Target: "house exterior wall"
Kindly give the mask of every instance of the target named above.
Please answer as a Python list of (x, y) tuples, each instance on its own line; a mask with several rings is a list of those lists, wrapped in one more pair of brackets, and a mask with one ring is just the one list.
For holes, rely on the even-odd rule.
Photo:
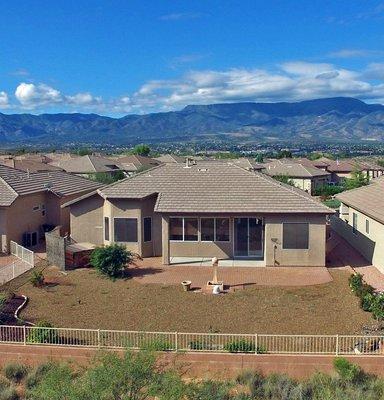
[[(326, 218), (324, 215), (288, 214), (278, 214), (274, 215), (269, 215), (265, 216), (265, 260), (266, 266), (325, 266), (326, 246)], [(309, 244), (308, 249), (283, 249), (282, 243), (283, 239), (283, 222), (305, 222), (309, 223)]]
[(103, 211), (104, 199), (96, 194), (82, 201), (75, 203), (70, 206), (70, 215), (71, 237), (77, 242), (89, 242), (96, 245), (101, 245), (104, 243), (103, 226)]
[(0, 252), (8, 253), (7, 234), (7, 208), (0, 208)]
[[(234, 258), (234, 218), (239, 217), (248, 217), (263, 218), (265, 225), (263, 243), (265, 265), (270, 266), (276, 265), (287, 266), (325, 266), (326, 228), (326, 215), (290, 214), (263, 215), (259, 214), (192, 214), (186, 215), (154, 213), (155, 197), (142, 200), (116, 199), (105, 200), (96, 195), (71, 205), (71, 230), (73, 239), (79, 242), (87, 241), (97, 245), (114, 243), (114, 218), (137, 218), (138, 241), (133, 243), (123, 243), (128, 249), (144, 257), (157, 256), (163, 256), (163, 264), (168, 264), (171, 257), (203, 257)], [(193, 242), (169, 241), (169, 217), (188, 217), (223, 217), (230, 219), (229, 236), (229, 242), (204, 242), (200, 240)], [(309, 249), (304, 249), (287, 250), (282, 248), (283, 222), (309, 222)], [(145, 243), (143, 235), (143, 217), (152, 217), (152, 241)], [(104, 217), (110, 217), (109, 241), (104, 241)]]
[[(40, 206), (42, 205), (46, 206), (46, 197), (45, 192), (42, 192), (18, 197), (8, 209), (7, 212), (7, 227), (6, 232), (8, 249), (10, 240), (22, 244), (23, 238), (23, 234), (26, 232), (38, 232), (40, 238), (42, 235), (41, 226), (47, 222), (47, 210), (44, 216)], [(32, 208), (39, 205), (39, 209), (35, 211)]]
[(330, 176), (319, 176), (321, 177), (303, 178), (290, 178), (290, 179), (296, 187), (301, 189), (305, 191), (310, 194), (313, 194), (314, 190), (318, 187), (323, 185), (329, 182), (330, 180)]
[[(377, 267), (380, 271), (384, 273), (384, 224), (379, 222), (357, 210), (342, 203), (340, 211), (340, 218), (336, 217), (332, 217), (332, 228), (346, 240), (365, 258), (371, 263)], [(353, 213), (357, 214), (357, 221), (356, 230), (353, 229)], [(369, 227), (369, 232), (366, 232), (366, 221), (368, 221)]]

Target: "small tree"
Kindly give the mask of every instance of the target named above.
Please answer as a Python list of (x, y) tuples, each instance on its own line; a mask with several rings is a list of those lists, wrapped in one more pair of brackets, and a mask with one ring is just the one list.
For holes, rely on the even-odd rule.
[(145, 144), (139, 144), (135, 146), (132, 151), (132, 154), (144, 156), (148, 156), (151, 150), (149, 146)]
[(362, 186), (368, 185), (369, 181), (369, 177), (363, 173), (364, 172), (358, 170), (354, 170), (351, 175), (353, 176), (350, 178), (345, 179), (344, 183), (344, 187), (348, 190), (358, 188)]
[(101, 247), (97, 247), (92, 253), (90, 258), (90, 262), (92, 266), (96, 268), (99, 272), (112, 278), (120, 277), (126, 266), (132, 262), (134, 258), (133, 254), (129, 251), (123, 246), (118, 244), (113, 244), (107, 246)]
[(274, 179), (282, 183), (289, 184), (287, 185), (295, 186), (293, 180), (289, 178), (289, 176), (283, 174), (279, 174), (272, 177), (274, 178)]

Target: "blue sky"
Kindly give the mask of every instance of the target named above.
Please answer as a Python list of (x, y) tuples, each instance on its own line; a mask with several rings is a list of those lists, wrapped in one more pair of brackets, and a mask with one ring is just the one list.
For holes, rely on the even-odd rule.
[(80, 112), (95, 112), (107, 115), (118, 115), (182, 109), (186, 104), (206, 104), (218, 102), (253, 101), (295, 101), (320, 97), (353, 96), (367, 101), (384, 103), (384, 1), (307, 0), (231, 1), (226, 0), (184, 1), (88, 0), (44, 1), (0, 0), (0, 111), (5, 113)]

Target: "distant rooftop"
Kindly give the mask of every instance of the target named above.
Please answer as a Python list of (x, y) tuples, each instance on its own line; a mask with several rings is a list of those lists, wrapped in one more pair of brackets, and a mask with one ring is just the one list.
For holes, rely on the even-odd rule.
[(93, 173), (102, 172), (112, 172), (118, 170), (123, 169), (121, 165), (117, 161), (113, 160), (103, 157), (92, 155), (87, 155), (75, 158), (67, 160), (56, 162), (55, 165), (61, 168), (67, 172), (81, 174)]
[(9, 206), (15, 201), (17, 197), (34, 193), (49, 191), (60, 197), (67, 196), (92, 190), (96, 190), (102, 186), (101, 184), (87, 179), (60, 171), (41, 172), (29, 173), (5, 166), (0, 165), (0, 206)]
[(264, 165), (265, 170), (264, 171), (267, 175), (273, 176), (284, 175), (293, 178), (305, 178), (310, 179), (316, 177), (322, 177), (330, 175), (329, 172), (308, 165), (304, 165), (292, 159), (278, 159)]

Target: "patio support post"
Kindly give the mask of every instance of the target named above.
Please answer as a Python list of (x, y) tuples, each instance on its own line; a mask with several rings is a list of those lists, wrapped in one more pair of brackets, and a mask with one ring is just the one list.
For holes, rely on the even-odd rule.
[(27, 343), (26, 332), (26, 327), (27, 326), (23, 325), (23, 344), (25, 347)]
[(169, 238), (169, 217), (167, 216), (162, 215), (162, 261), (164, 265), (169, 265), (170, 263), (170, 259)]
[(335, 353), (337, 357), (339, 354), (339, 336), (337, 333), (336, 338), (336, 351)]
[(258, 334), (255, 334), (255, 354), (258, 354)]

